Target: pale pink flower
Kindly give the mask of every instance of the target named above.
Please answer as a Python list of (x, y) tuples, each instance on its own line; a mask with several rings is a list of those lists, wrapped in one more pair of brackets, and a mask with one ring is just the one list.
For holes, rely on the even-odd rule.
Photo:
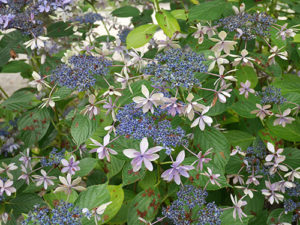
[(2, 162), (2, 164), (3, 168), (0, 167), (0, 174), (2, 173), (6, 173), (9, 179), (13, 180), (13, 175), (9, 172), (17, 169), (19, 168), (14, 164), (16, 163), (11, 163), (7, 165), (6, 163)]
[(242, 222), (242, 216), (247, 217), (247, 215), (242, 211), (242, 207), (248, 204), (246, 203), (248, 202), (241, 200), (244, 198), (242, 198), (239, 200), (237, 200), (237, 196), (234, 196), (233, 198), (232, 193), (230, 196), (234, 206), (233, 214), (233, 218), (236, 219), (236, 215), (238, 215), (241, 222)]
[(177, 185), (178, 183), (178, 186), (181, 182), (180, 176), (189, 177), (188, 171), (194, 169), (194, 167), (193, 166), (185, 165), (180, 165), (183, 161), (185, 157), (185, 152), (183, 151), (181, 151), (178, 155), (175, 162), (171, 165), (172, 168), (167, 170), (162, 173), (161, 177), (165, 180), (169, 182), (172, 180), (174, 180)]
[(268, 142), (267, 145), (267, 149), (273, 154), (268, 154), (265, 159), (268, 162), (272, 161), (274, 158), (274, 160), (279, 159), (283, 161), (284, 161), (286, 157), (283, 155), (279, 155), (283, 152), (283, 148), (281, 148), (277, 150), (275, 150), (275, 146), (272, 143)]
[(79, 163), (80, 162), (75, 160), (74, 156), (71, 156), (69, 161), (65, 160), (67, 159), (62, 159), (61, 162), (64, 167), (62, 168), (61, 172), (64, 173), (68, 172), (69, 173), (72, 175), (74, 175), (76, 171), (79, 171), (80, 169), (80, 167), (78, 165)]
[(97, 105), (103, 102), (104, 101), (100, 101), (96, 102), (96, 98), (93, 94), (89, 96), (89, 102), (90, 104), (86, 106), (84, 110), (81, 112), (85, 115), (88, 115), (91, 120), (92, 118), (100, 113), (100, 109), (95, 105)]
[(258, 185), (261, 183), (257, 180), (264, 177), (261, 175), (254, 175), (254, 173), (251, 173), (253, 174), (249, 176), (247, 181), (246, 182), (247, 186), (248, 185), (252, 183), (257, 186)]
[(229, 179), (233, 178), (233, 184), (237, 184), (238, 183), (242, 185), (244, 184), (243, 175), (237, 174), (230, 174), (232, 175), (227, 175), (228, 180)]
[(145, 85), (142, 85), (142, 92), (145, 97), (146, 98), (138, 96), (133, 98), (133, 101), (138, 104), (134, 107), (137, 108), (142, 108), (144, 114), (150, 110), (153, 114), (154, 110), (153, 104), (156, 108), (160, 103), (161, 105), (161, 99), (163, 98), (163, 94), (162, 93), (158, 93), (152, 94), (150, 95), (149, 91)]
[(8, 180), (4, 182), (4, 181), (0, 179), (0, 196), (2, 196), (4, 192), (5, 192), (7, 196), (11, 196), (11, 192), (12, 193), (16, 192), (16, 189), (11, 185), (13, 185), (13, 181), (9, 180)]
[(287, 109), (281, 114), (275, 114), (276, 118), (277, 116), (278, 118), (274, 120), (273, 124), (274, 126), (278, 125), (282, 125), (283, 128), (284, 126), (285, 128), (286, 124), (291, 124), (295, 119), (291, 117), (286, 117), (290, 114), (291, 110), (289, 107), (288, 109)]
[(44, 185), (44, 189), (47, 190), (47, 187), (53, 185), (54, 185), (53, 179), (57, 179), (56, 178), (55, 176), (47, 176), (47, 175), (46, 171), (42, 169), (41, 172), (42, 176), (38, 175), (33, 175), (32, 177), (36, 179), (35, 182), (36, 180), (36, 186), (39, 186), (43, 184)]
[(269, 181), (265, 181), (265, 184), (267, 189), (263, 189), (261, 193), (267, 197), (269, 202), (272, 204), (274, 203), (274, 200), (278, 205), (279, 201), (283, 201), (284, 197), (282, 194), (277, 193), (278, 190), (279, 192), (279, 187), (277, 183), (275, 183), (271, 184)]
[(236, 57), (233, 62), (232, 65), (235, 66), (239, 65), (241, 63), (242, 66), (248, 66), (253, 67), (253, 63), (250, 61), (254, 61), (254, 59), (250, 57), (247, 57), (248, 53), (249, 52), (245, 49), (244, 48), (241, 52), (241, 56), (237, 55), (232, 55), (230, 56)]
[(297, 168), (285, 174), (284, 177), (288, 177), (288, 179), (294, 182), (294, 178), (300, 179), (300, 167)]
[(110, 135), (108, 134), (104, 137), (103, 141), (103, 145), (97, 141), (91, 138), (89, 139), (94, 143), (89, 145), (99, 146), (98, 147), (93, 149), (88, 152), (92, 153), (97, 152), (98, 154), (98, 158), (100, 159), (104, 159), (106, 156), (107, 161), (110, 162), (110, 154), (115, 155), (117, 155), (117, 153), (116, 151), (106, 146), (110, 144)]
[(249, 93), (255, 94), (253, 93), (255, 93), (254, 89), (250, 88), (251, 84), (252, 83), (248, 80), (247, 79), (245, 83), (240, 82), (241, 88), (239, 88), (240, 93), (238, 94), (243, 95), (244, 93), (246, 99), (247, 98), (248, 98)]
[(154, 153), (161, 151), (160, 150), (164, 148), (160, 146), (158, 146), (148, 149), (149, 145), (148, 141), (146, 137), (144, 137), (140, 143), (140, 151), (138, 151), (134, 149), (127, 149), (123, 150), (123, 154), (130, 158), (134, 158), (133, 159), (131, 162), (132, 168), (133, 166), (133, 171), (136, 172), (140, 170), (143, 163), (144, 163), (145, 167), (150, 171), (153, 171), (153, 166), (151, 162), (157, 160), (159, 157), (159, 155)]
[(212, 51), (217, 52), (221, 52), (223, 50), (225, 53), (230, 54), (230, 51), (233, 50), (234, 50), (234, 44), (235, 46), (237, 42), (233, 41), (226, 41), (225, 38), (227, 37), (227, 33), (225, 31), (221, 31), (218, 35), (220, 39), (212, 38), (209, 39), (213, 41), (218, 43), (214, 46), (212, 47)]
[(163, 98), (164, 104), (161, 108), (163, 109), (168, 108), (168, 113), (173, 117), (175, 117), (177, 113), (180, 114), (183, 112), (183, 105), (179, 102), (176, 101), (179, 100), (175, 97), (170, 97), (172, 98)]
[(214, 185), (216, 184), (217, 185), (220, 187), (222, 186), (218, 183), (217, 179), (218, 180), (220, 176), (220, 174), (213, 174), (211, 169), (208, 167), (207, 168), (208, 172), (205, 172), (204, 175), (208, 177), (210, 182)]
[(207, 107), (203, 105), (198, 103), (197, 101), (192, 101), (194, 97), (192, 93), (189, 93), (189, 94), (186, 99), (187, 101), (187, 102), (184, 108), (184, 114), (190, 119), (188, 120), (193, 120), (195, 113), (196, 112), (200, 112), (202, 111)]
[(76, 179), (72, 181), (71, 179), (71, 175), (68, 173), (66, 178), (59, 176), (59, 179), (62, 184), (54, 190), (54, 193), (63, 191), (67, 194), (70, 195), (72, 191), (72, 189), (79, 191), (83, 191), (87, 189), (81, 186), (78, 186), (78, 185), (81, 181), (81, 177), (77, 177)]
[(203, 115), (209, 111), (210, 107), (206, 107), (202, 112), (198, 118), (194, 120), (194, 121), (191, 125), (191, 127), (195, 127), (195, 126), (199, 125), (200, 130), (202, 130), (202, 132), (205, 128), (205, 124), (209, 125), (207, 126), (211, 126), (211, 125), (213, 121), (211, 117), (205, 115)]
[(197, 167), (196, 167), (198, 171), (200, 169), (201, 172), (203, 169), (203, 164), (206, 163), (207, 163), (212, 160), (211, 158), (207, 158), (205, 157), (211, 153), (210, 150), (211, 149), (207, 150), (203, 155), (201, 150), (197, 155), (197, 160), (191, 165), (195, 165), (193, 164), (197, 163)]
[(221, 55), (221, 52), (214, 52), (214, 56), (208, 56), (208, 59), (212, 60), (212, 61), (209, 66), (208, 69), (208, 71), (210, 71), (214, 69), (216, 62), (219, 68), (222, 64), (228, 64), (229, 62), (230, 61), (225, 58), (228, 55)]
[(267, 109), (271, 108), (271, 105), (267, 105), (261, 106), (260, 104), (256, 104), (256, 106), (258, 109), (259, 110), (255, 110), (251, 111), (251, 114), (256, 114), (256, 116), (260, 118), (262, 120), (268, 115), (272, 115), (273, 113), (269, 110)]

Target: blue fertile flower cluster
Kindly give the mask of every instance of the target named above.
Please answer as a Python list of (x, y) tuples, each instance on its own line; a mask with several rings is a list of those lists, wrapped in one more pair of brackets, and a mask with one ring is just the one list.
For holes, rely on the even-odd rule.
[(51, 76), (51, 80), (57, 82), (61, 86), (65, 86), (71, 89), (76, 89), (76, 87), (78, 91), (84, 91), (95, 85), (96, 80), (95, 75), (105, 75), (109, 72), (108, 67), (112, 65), (111, 61), (104, 59), (106, 58), (93, 56), (89, 55), (84, 54), (76, 56), (76, 54), (70, 58), (67, 64), (63, 64), (53, 71), (52, 72), (53, 76)]
[(81, 219), (83, 216), (83, 214), (79, 208), (74, 206), (72, 203), (68, 203), (63, 201), (60, 201), (56, 206), (55, 204), (55, 208), (51, 209), (44, 207), (35, 206), (33, 211), (31, 211), (28, 215), (27, 219), (22, 222), (22, 225), (36, 224), (51, 225), (64, 225), (68, 224), (77, 225), (81, 225)]
[(0, 155), (2, 155), (5, 157), (6, 157), (10, 154), (14, 154), (15, 152), (15, 150), (19, 149), (20, 145), (21, 144), (15, 141), (16, 137), (18, 134), (17, 126), (16, 121), (9, 121), (9, 124), (7, 125), (4, 123), (0, 123)]
[(43, 18), (42, 13), (49, 13), (58, 8), (58, 7), (63, 8), (72, 2), (72, 0), (39, 0), (35, 1), (31, 0), (23, 1), (25, 0), (3, 0), (0, 6), (0, 29), (3, 30), (7, 29), (14, 28), (21, 31), (25, 34), (32, 34), (37, 37), (43, 33), (43, 24), (42, 20)]
[(266, 174), (268, 174), (268, 171), (264, 165), (264, 160), (267, 154), (267, 150), (263, 142), (263, 141), (260, 140), (252, 146), (248, 147), (246, 151), (246, 155), (244, 159), (247, 163), (246, 169), (248, 173), (252, 173), (252, 170), (254, 170), (254, 173), (257, 174), (261, 173)]
[(61, 161), (64, 158), (65, 150), (64, 148), (62, 151), (58, 152), (59, 151), (55, 148), (53, 148), (53, 149), (50, 153), (48, 158), (42, 158), (40, 162), (43, 167), (48, 166), (59, 165)]
[(102, 20), (103, 20), (103, 18), (100, 14), (96, 13), (87, 13), (81, 16), (78, 16), (73, 20), (82, 24), (92, 24), (97, 21)]
[(151, 137), (156, 144), (160, 144), (166, 146), (175, 146), (183, 144), (187, 140), (184, 140), (185, 132), (181, 127), (172, 128), (170, 121), (165, 118), (168, 111), (157, 108), (155, 109), (154, 114), (147, 113), (143, 114), (142, 109), (136, 109), (134, 103), (130, 103), (132, 104), (125, 105), (123, 109), (119, 110), (116, 117), (119, 122), (119, 124), (116, 129), (117, 135), (122, 135), (136, 139), (141, 139), (144, 137)]
[(223, 27), (226, 31), (227, 30), (231, 32), (234, 31), (238, 33), (237, 37), (247, 40), (255, 39), (258, 35), (264, 37), (269, 36), (269, 31), (272, 24), (276, 22), (276, 20), (264, 13), (259, 13), (249, 14), (244, 12), (236, 15), (230, 16), (219, 20), (219, 25)]
[(196, 85), (200, 85), (199, 80), (195, 78), (195, 73), (200, 72), (207, 72), (207, 66), (203, 64), (205, 60), (204, 56), (196, 53), (192, 51), (185, 52), (181, 49), (171, 49), (161, 53), (156, 56), (153, 62), (147, 65), (144, 72), (148, 75), (154, 75), (154, 78), (152, 80), (156, 86), (166, 86), (168, 82), (172, 88), (182, 86), (180, 87), (190, 88)]
[(276, 88), (272, 86), (268, 86), (264, 91), (257, 93), (262, 97), (261, 102), (261, 104), (282, 104), (287, 100), (282, 96), (281, 92), (281, 90), (280, 88)]
[(171, 220), (172, 220), (175, 225), (193, 225), (191, 224), (200, 225), (220, 225), (221, 223), (220, 217), (222, 213), (221, 209), (217, 207), (217, 206), (214, 202), (206, 203), (207, 192), (203, 190), (192, 185), (184, 185), (177, 194), (178, 199), (173, 202), (169, 207), (162, 210), (162, 214)]
[(131, 30), (130, 28), (125, 28), (121, 30), (119, 30), (118, 35), (118, 36), (122, 43), (126, 43), (126, 39), (128, 35)]

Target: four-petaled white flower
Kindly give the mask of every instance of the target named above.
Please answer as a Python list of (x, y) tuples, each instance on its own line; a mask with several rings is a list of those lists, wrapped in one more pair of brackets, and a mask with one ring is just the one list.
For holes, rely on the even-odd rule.
[(157, 160), (159, 157), (159, 155), (154, 153), (158, 152), (164, 148), (160, 146), (158, 146), (148, 149), (149, 145), (148, 141), (146, 137), (144, 137), (140, 143), (140, 151), (138, 151), (134, 149), (127, 149), (123, 150), (124, 155), (125, 155), (130, 158), (134, 158), (133, 159), (131, 162), (132, 168), (133, 166), (133, 171), (136, 172), (140, 170), (142, 166), (143, 163), (148, 170), (151, 171), (153, 170), (153, 166), (151, 162), (152, 161)]
[(0, 180), (0, 196), (2, 196), (4, 192), (5, 192), (7, 196), (11, 196), (11, 192), (12, 193), (16, 192), (16, 189), (11, 185), (13, 185), (13, 181), (9, 180), (8, 180), (4, 182), (1, 178)]
[(212, 51), (217, 52), (221, 52), (223, 50), (225, 53), (230, 54), (230, 51), (233, 50), (234, 50), (234, 44), (235, 46), (237, 42), (235, 41), (226, 41), (225, 38), (227, 37), (227, 33), (225, 31), (221, 31), (218, 35), (220, 39), (212, 38), (209, 39), (213, 41), (218, 43), (214, 46), (212, 47)]
[(150, 95), (149, 91), (145, 85), (142, 85), (142, 92), (145, 97), (146, 98), (138, 96), (133, 98), (133, 101), (138, 104), (134, 107), (137, 108), (142, 108), (144, 114), (150, 110), (153, 114), (154, 111), (153, 104), (156, 108), (161, 102), (162, 97), (163, 99), (163, 95), (162, 93), (158, 93), (152, 94)]
[(178, 155), (175, 162), (170, 166), (173, 167), (163, 172), (161, 176), (163, 179), (169, 182), (172, 180), (174, 180), (176, 184), (180, 185), (181, 181), (180, 176), (183, 176), (187, 178), (189, 177), (188, 171), (194, 169), (194, 167), (189, 165), (181, 165), (185, 157), (185, 152), (183, 151), (181, 151)]
[(214, 52), (214, 56), (208, 56), (208, 59), (212, 60), (212, 61), (208, 68), (208, 71), (210, 71), (214, 69), (216, 62), (219, 68), (222, 64), (228, 64), (229, 62), (230, 61), (225, 58), (228, 55), (221, 55), (221, 52)]
[(269, 202), (272, 204), (274, 203), (274, 200), (278, 205), (279, 201), (283, 201), (284, 197), (283, 195), (276, 192), (277, 191), (279, 191), (279, 187), (277, 183), (270, 184), (272, 183), (268, 181), (265, 181), (265, 184), (267, 188), (262, 190), (262, 194), (266, 196), (267, 197)]
[(300, 167), (297, 168), (285, 174), (284, 177), (288, 177), (288, 179), (294, 182), (294, 178), (300, 179)]
[(43, 48), (45, 47), (45, 41), (49, 40), (49, 38), (47, 37), (39, 36), (37, 37), (36, 37), (24, 43), (24, 44), (26, 47), (26, 48), (30, 47), (31, 49), (31, 50)]
[(220, 175), (221, 174), (213, 174), (212, 170), (208, 167), (207, 168), (208, 171), (203, 174), (204, 175), (208, 177), (210, 182), (214, 185), (216, 184), (217, 185), (220, 187), (221, 187), (220, 183), (216, 180), (219, 179)]
[(90, 104), (86, 106), (84, 110), (82, 110), (82, 112), (85, 116), (87, 114), (91, 120), (94, 116), (95, 116), (99, 114), (100, 113), (100, 109), (95, 105), (97, 105), (103, 102), (103, 100), (101, 101), (96, 102), (96, 98), (93, 94), (89, 96), (89, 102)]
[(282, 125), (283, 128), (284, 126), (285, 128), (286, 124), (291, 124), (295, 119), (291, 117), (286, 117), (291, 113), (291, 109), (289, 108), (287, 109), (281, 114), (275, 114), (276, 118), (277, 116), (278, 118), (274, 120), (273, 124), (274, 126), (278, 125)]
[(256, 104), (256, 106), (258, 109), (259, 110), (255, 110), (251, 111), (251, 114), (256, 114), (256, 116), (260, 118), (262, 120), (268, 115), (272, 115), (273, 113), (269, 110), (267, 109), (271, 108), (271, 105), (267, 105), (261, 106), (260, 104)]
[(237, 196), (232, 197), (234, 196), (231, 194), (230, 196), (234, 206), (233, 214), (233, 218), (236, 219), (236, 214), (237, 214), (241, 222), (242, 222), (242, 216), (247, 217), (247, 215), (242, 211), (242, 207), (248, 204), (246, 203), (248, 202), (241, 200), (244, 198), (242, 198), (239, 200), (237, 200)]
[(43, 184), (44, 185), (44, 189), (47, 190), (47, 187), (53, 185), (54, 185), (53, 179), (57, 179), (56, 178), (55, 176), (47, 176), (47, 175), (46, 171), (42, 169), (41, 172), (42, 176), (38, 175), (33, 175), (32, 177), (36, 179), (35, 182), (36, 180), (36, 186), (39, 186)]
[(200, 130), (202, 130), (202, 132), (205, 128), (205, 124), (209, 125), (207, 126), (211, 126), (211, 125), (213, 121), (211, 117), (205, 115), (203, 114), (207, 113), (210, 108), (208, 107), (206, 107), (202, 112), (199, 117), (195, 120), (194, 121), (191, 125), (191, 127), (195, 127), (195, 126), (199, 125)]
[(81, 177), (77, 177), (76, 179), (72, 181), (71, 179), (71, 175), (68, 173), (66, 178), (59, 176), (59, 179), (62, 184), (54, 190), (54, 193), (63, 191), (67, 194), (70, 195), (72, 191), (72, 189), (79, 191), (83, 191), (87, 189), (81, 186), (78, 186), (78, 185), (81, 181)]
[(64, 167), (62, 168), (61, 172), (64, 173), (68, 172), (69, 173), (72, 175), (74, 175), (76, 171), (79, 171), (80, 169), (80, 167), (78, 165), (79, 163), (80, 162), (75, 160), (74, 156), (71, 156), (69, 161), (65, 160), (67, 159), (62, 159), (61, 162)]
[(241, 56), (237, 55), (230, 55), (236, 58), (234, 60), (232, 64), (234, 66), (235, 66), (239, 65), (241, 62), (241, 65), (246, 66), (248, 66), (253, 67), (253, 63), (250, 61), (254, 61), (254, 59), (250, 57), (246, 56), (248, 55), (248, 51), (245, 49), (244, 48), (241, 52)]
[(240, 82), (241, 88), (239, 88), (240, 93), (238, 94), (243, 95), (245, 95), (245, 98), (248, 98), (249, 93), (255, 94), (253, 93), (255, 93), (254, 89), (250, 88), (251, 84), (252, 83), (248, 80), (247, 79), (245, 83)]
[(7, 165), (6, 163), (2, 162), (2, 164), (3, 168), (0, 167), (0, 174), (2, 173), (6, 173), (9, 179), (13, 180), (13, 175), (9, 172), (15, 170), (18, 168), (15, 164), (16, 163), (11, 163)]
[(278, 48), (279, 47), (276, 46), (272, 47), (270, 51), (271, 55), (268, 58), (269, 61), (271, 65), (274, 64), (275, 64), (275, 56), (277, 56), (284, 60), (288, 60), (287, 58), (288, 54), (287, 51), (282, 51), (281, 53), (281, 49), (285, 47), (284, 46), (278, 49)]
[(38, 91), (41, 91), (44, 86), (49, 87), (47, 88), (51, 88), (46, 81), (42, 78), (41, 77), (35, 70), (32, 74), (32, 76), (34, 79), (33, 81), (29, 82), (29, 85), (33, 87), (36, 87)]
[(272, 161), (274, 158), (274, 160), (279, 159), (283, 161), (285, 160), (285, 156), (283, 155), (279, 155), (283, 152), (283, 148), (281, 148), (277, 150), (275, 150), (275, 146), (272, 143), (268, 142), (267, 145), (268, 150), (273, 154), (271, 154), (267, 155), (265, 159), (268, 162)]
[(106, 146), (110, 144), (110, 134), (108, 134), (104, 137), (103, 141), (103, 145), (97, 141), (91, 138), (89, 139), (94, 143), (89, 145), (99, 146), (98, 147), (91, 150), (90, 153), (97, 152), (98, 154), (98, 158), (100, 159), (104, 159), (106, 156), (107, 161), (110, 162), (110, 154), (115, 155), (117, 155), (117, 153), (116, 151)]
[(195, 113), (196, 112), (200, 112), (202, 111), (207, 107), (201, 104), (196, 101), (192, 101), (194, 97), (192, 93), (189, 93), (189, 94), (186, 99), (187, 101), (186, 105), (185, 103), (184, 111), (183, 109), (185, 116), (186, 114), (189, 119), (189, 120), (193, 120)]

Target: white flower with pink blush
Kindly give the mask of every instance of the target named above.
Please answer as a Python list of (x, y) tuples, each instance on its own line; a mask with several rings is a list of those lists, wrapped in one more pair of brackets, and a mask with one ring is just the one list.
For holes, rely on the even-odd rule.
[(177, 185), (180, 185), (181, 181), (180, 176), (183, 176), (187, 178), (189, 177), (188, 171), (194, 169), (194, 167), (189, 165), (182, 165), (180, 164), (184, 161), (185, 155), (185, 151), (181, 151), (178, 155), (175, 162), (170, 166), (173, 167), (163, 172), (161, 176), (163, 179), (169, 182), (172, 180), (174, 180)]
[(142, 85), (142, 92), (145, 97), (142, 97), (138, 96), (133, 98), (133, 100), (137, 105), (136, 104), (135, 108), (142, 108), (144, 114), (150, 110), (153, 114), (154, 111), (154, 107), (153, 106), (157, 107), (160, 103), (161, 105), (161, 99), (163, 98), (163, 94), (161, 93), (150, 94), (149, 91), (145, 85)]
[(12, 193), (16, 192), (16, 189), (11, 185), (13, 185), (13, 181), (9, 180), (8, 180), (4, 182), (4, 181), (0, 179), (0, 196), (2, 196), (4, 192), (5, 192), (7, 196), (11, 196)]
[(203, 115), (209, 111), (210, 107), (206, 107), (202, 112), (198, 118), (194, 120), (194, 121), (191, 125), (191, 127), (195, 127), (195, 126), (199, 125), (200, 130), (204, 131), (203, 130), (205, 129), (205, 125), (211, 126), (211, 125), (213, 121), (211, 117), (205, 115)]
[(155, 153), (158, 152), (164, 148), (160, 146), (158, 146), (148, 149), (149, 145), (148, 141), (146, 137), (144, 137), (140, 143), (140, 151), (134, 150), (136, 149), (127, 149), (123, 150), (123, 154), (127, 156), (129, 158), (133, 158), (133, 160), (131, 162), (132, 168), (133, 166), (133, 171), (136, 172), (140, 170), (142, 166), (143, 163), (149, 171), (153, 171), (153, 166), (151, 162), (158, 159), (159, 157), (159, 155)]
[(107, 147), (108, 144), (109, 146), (110, 140), (110, 135), (108, 134), (104, 137), (103, 144), (103, 145), (97, 141), (91, 138), (89, 139), (94, 143), (89, 145), (99, 146), (97, 147), (99, 148), (95, 148), (89, 151), (91, 153), (97, 152), (98, 154), (98, 158), (100, 159), (104, 159), (106, 156), (107, 161), (110, 162), (110, 154), (115, 155), (117, 155), (117, 153), (116, 151), (112, 149)]
[(285, 124), (291, 124), (295, 119), (291, 117), (286, 117), (291, 113), (291, 109), (289, 108), (287, 109), (281, 114), (275, 114), (276, 118), (277, 116), (278, 118), (274, 120), (273, 124), (274, 126), (278, 125), (282, 125), (280, 126), (284, 127), (287, 125)]
[(250, 88), (251, 84), (252, 83), (248, 80), (247, 79), (245, 83), (241, 82), (241, 84), (240, 82), (241, 88), (239, 88), (240, 93), (238, 94), (243, 95), (245, 95), (245, 98), (248, 98), (249, 93), (255, 94), (253, 93), (255, 93), (254, 89)]
[(74, 156), (71, 156), (69, 161), (65, 160), (67, 159), (62, 159), (61, 162), (64, 167), (62, 168), (61, 172), (64, 173), (68, 172), (69, 173), (72, 175), (74, 175), (76, 171), (79, 171), (80, 169), (80, 167), (78, 165), (79, 163), (80, 162), (75, 160)]

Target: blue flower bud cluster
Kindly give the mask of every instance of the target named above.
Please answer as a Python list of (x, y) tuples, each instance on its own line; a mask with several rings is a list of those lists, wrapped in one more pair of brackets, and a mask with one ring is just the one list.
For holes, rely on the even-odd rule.
[(41, 161), (40, 160), (42, 166), (44, 167), (48, 166), (59, 165), (61, 161), (64, 158), (65, 150), (64, 148), (63, 150), (58, 152), (59, 151), (55, 148), (53, 148), (53, 149), (50, 153), (48, 158), (42, 158)]
[(7, 0), (6, 4), (1, 3), (0, 8), (0, 29), (2, 30), (14, 28), (22, 32), (27, 35), (32, 34), (35, 36), (40, 36), (43, 32), (43, 26), (45, 25), (43, 21), (44, 13), (50, 13), (54, 11), (58, 7), (64, 8), (64, 7), (72, 2), (72, 0), (39, 0), (35, 1), (31, 0), (23, 1), (25, 0)]
[(7, 157), (8, 155), (15, 154), (16, 150), (17, 150), (20, 148), (20, 144), (16, 139), (18, 132), (16, 121), (9, 121), (9, 124), (1, 123), (0, 124), (0, 155)]
[(300, 206), (299, 202), (298, 204), (291, 199), (286, 200), (284, 202), (284, 206), (285, 212), (293, 212), (296, 208)]
[(292, 197), (299, 197), (300, 195), (300, 183), (296, 182), (295, 181), (296, 186), (292, 188), (287, 189), (287, 194)]
[(179, 48), (177, 49), (170, 49), (157, 55), (152, 62), (147, 65), (145, 69), (144, 73), (148, 75), (154, 75), (152, 81), (155, 85), (159, 86), (166, 85), (166, 83), (170, 84), (172, 88), (179, 87), (191, 88), (195, 85), (200, 85), (199, 80), (195, 78), (195, 73), (200, 72), (207, 72), (207, 66), (202, 62), (206, 61), (203, 55), (200, 55), (192, 51), (185, 52)]
[(254, 169), (254, 173), (257, 174), (263, 173), (264, 174), (268, 174), (268, 172), (267, 168), (264, 164), (264, 161), (267, 154), (267, 150), (264, 144), (260, 139), (259, 141), (252, 146), (248, 147), (246, 151), (246, 155), (244, 159), (245, 162), (246, 160), (248, 164), (246, 168), (246, 169), (248, 173), (252, 173), (253, 168)]
[(61, 201), (52, 209), (50, 209), (46, 207), (34, 206), (34, 210), (30, 212), (29, 212), (28, 216), (26, 220), (22, 221), (22, 225), (40, 224), (47, 225), (64, 225), (68, 224), (77, 225), (81, 225), (81, 219), (83, 216), (83, 214), (79, 208), (74, 206), (72, 203), (64, 202), (65, 201)]
[(184, 140), (185, 132), (181, 127), (173, 128), (172, 129), (171, 122), (165, 118), (168, 111), (158, 108), (157, 107), (152, 115), (150, 112), (143, 114), (142, 109), (136, 109), (134, 103), (126, 105), (120, 110), (118, 112), (116, 117), (119, 122), (119, 124), (116, 129), (117, 134), (132, 138), (141, 140), (142, 138), (147, 137), (152, 138), (155, 143), (166, 146), (175, 146), (183, 144), (187, 140)]
[(90, 13), (92, 12), (88, 13), (87, 13), (81, 16), (78, 16), (74, 19), (73, 20), (74, 22), (78, 22), (82, 24), (92, 24), (96, 22), (96, 21), (103, 20), (103, 18), (100, 14), (96, 13)]
[(128, 35), (131, 30), (130, 28), (125, 27), (124, 29), (120, 29), (118, 33), (118, 36), (121, 42), (121, 43), (125, 44), (126, 43), (126, 39)]
[(192, 185), (184, 185), (177, 194), (177, 200), (173, 201), (171, 205), (167, 208), (163, 208), (162, 214), (171, 220), (172, 220), (175, 225), (193, 225), (191, 224), (199, 225), (208, 225), (206, 224), (215, 225), (220, 225), (221, 223), (220, 217), (223, 211), (213, 202), (207, 203), (205, 199), (208, 195), (206, 191)]
[[(219, 20), (219, 25), (225, 29), (231, 32), (235, 31), (236, 32), (238, 37), (243, 39), (246, 40), (250, 40), (254, 39), (258, 36), (260, 36), (265, 37), (270, 35), (269, 31), (272, 24), (276, 22), (276, 20), (264, 13), (259, 13), (249, 14), (244, 12), (236, 15), (233, 15)], [(242, 31), (242, 34), (237, 31), (238, 28)]]
[(286, 100), (283, 96), (282, 97), (281, 90), (280, 88), (276, 88), (272, 86), (268, 86), (264, 91), (258, 92), (258, 96), (259, 95), (262, 97), (261, 102), (261, 104), (282, 104), (287, 101)]
[(65, 86), (71, 89), (76, 89), (79, 91), (84, 91), (95, 85), (96, 81), (96, 75), (106, 75), (109, 71), (108, 67), (112, 65), (111, 61), (107, 60), (103, 57), (97, 57), (84, 54), (79, 55), (74, 55), (69, 59), (68, 64), (64, 64), (60, 65), (57, 69), (53, 70), (52, 73), (51, 80), (57, 82), (61, 86)]

